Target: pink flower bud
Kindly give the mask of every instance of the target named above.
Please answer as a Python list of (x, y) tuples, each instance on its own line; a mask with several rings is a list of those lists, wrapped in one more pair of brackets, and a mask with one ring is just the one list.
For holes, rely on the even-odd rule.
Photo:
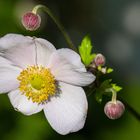
[(104, 108), (104, 111), (106, 115), (109, 119), (114, 119), (112, 120), (120, 118), (122, 115), (125, 109), (125, 107), (122, 102), (121, 102), (117, 100), (116, 103), (115, 103), (111, 101), (107, 102)]
[(101, 54), (97, 54), (94, 60), (94, 61), (96, 65), (97, 66), (106, 64), (105, 63), (105, 57)]
[(22, 18), (22, 23), (23, 25), (26, 29), (27, 30), (33, 31), (38, 29), (40, 26), (41, 20), (40, 16), (31, 12), (27, 12), (29, 13), (24, 14)]

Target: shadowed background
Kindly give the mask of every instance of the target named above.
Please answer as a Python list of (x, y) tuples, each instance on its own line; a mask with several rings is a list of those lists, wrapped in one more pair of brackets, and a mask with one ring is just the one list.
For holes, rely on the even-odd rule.
[[(8, 33), (17, 33), (45, 38), (54, 44), (57, 48), (68, 47), (63, 37), (51, 19), (46, 14), (41, 12), (42, 20), (41, 28), (37, 31), (32, 33), (25, 31), (21, 24), (21, 17), (23, 13), (32, 9), (35, 4), (45, 4), (56, 14), (70, 35), (75, 45), (78, 47), (83, 37), (88, 34), (90, 35), (93, 42), (95, 52), (100, 52), (104, 54), (107, 60), (107, 64), (114, 68), (115, 72), (111, 76), (113, 77), (113, 81), (117, 83), (123, 87), (123, 89), (119, 94), (119, 96), (129, 103), (134, 108), (140, 113), (140, 63), (140, 5), (140, 0), (75, 0), (4, 0), (0, 0), (0, 37)], [(105, 98), (101, 105), (95, 102), (94, 95), (88, 96), (89, 108), (87, 120), (85, 126), (81, 131), (64, 136), (57, 134), (50, 126), (45, 118), (43, 112), (30, 116), (25, 116), (18, 112), (14, 111), (6, 95), (0, 95), (0, 140), (53, 140), (57, 139), (68, 140), (133, 140), (131, 139), (140, 140), (140, 120), (136, 119), (127, 109), (122, 118), (115, 121), (110, 120), (104, 115), (103, 110), (104, 105), (110, 98)]]

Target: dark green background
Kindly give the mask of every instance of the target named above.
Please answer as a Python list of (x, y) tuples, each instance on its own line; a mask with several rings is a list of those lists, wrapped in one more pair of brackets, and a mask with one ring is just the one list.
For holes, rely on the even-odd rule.
[[(103, 53), (106, 57), (107, 61), (107, 65), (109, 65), (115, 69), (115, 72), (111, 76), (115, 82), (124, 87), (123, 89), (119, 94), (119, 96), (129, 103), (134, 108), (140, 113), (140, 60), (140, 10), (140, 0), (33, 0), (0, 0), (0, 37), (8, 33), (19, 33), (48, 39), (51, 42), (58, 48), (67, 47), (67, 45), (63, 37), (51, 19), (45, 14), (41, 12), (42, 20), (42, 24), (40, 30), (32, 33), (25, 31), (21, 24), (21, 16), (24, 12), (32, 9), (33, 5), (38, 4), (45, 4), (55, 13), (67, 30), (76, 46), (78, 46), (83, 37), (88, 34), (91, 36), (94, 46), (95, 46), (94, 51)], [(94, 95), (88, 96), (89, 106), (88, 117), (84, 128), (80, 131), (66, 136), (62, 136), (58, 134), (51, 128), (42, 112), (31, 116), (25, 116), (18, 112), (14, 111), (6, 95), (0, 95), (0, 140), (57, 140), (55, 139), (69, 140), (140, 140), (140, 121), (135, 118), (127, 109), (122, 118), (115, 121), (110, 120), (104, 115), (103, 110), (104, 104), (109, 99), (104, 99), (102, 105), (95, 102)]]

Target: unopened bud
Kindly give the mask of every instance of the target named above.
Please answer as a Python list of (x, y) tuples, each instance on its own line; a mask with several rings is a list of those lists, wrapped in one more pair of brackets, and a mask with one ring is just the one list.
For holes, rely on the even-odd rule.
[(104, 108), (104, 111), (106, 115), (108, 118), (113, 120), (116, 119), (120, 118), (124, 112), (125, 108), (125, 107), (122, 102), (117, 100), (116, 102), (112, 102), (112, 101), (107, 102)]
[(105, 57), (101, 54), (97, 54), (94, 60), (94, 61), (96, 65), (97, 66), (102, 65), (102, 67), (105, 63)]
[(27, 12), (29, 13), (24, 14), (22, 18), (22, 23), (25, 28), (26, 28), (26, 30), (34, 31), (38, 29), (40, 27), (41, 19), (39, 15), (32, 12)]

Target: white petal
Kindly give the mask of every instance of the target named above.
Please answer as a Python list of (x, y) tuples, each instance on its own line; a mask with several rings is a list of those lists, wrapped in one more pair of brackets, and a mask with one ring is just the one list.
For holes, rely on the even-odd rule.
[(20, 35), (14, 34), (9, 34), (0, 39), (0, 49), (2, 52), (3, 57), (4, 57), (11, 61), (16, 65), (21, 67), (24, 68), (28, 65), (34, 65), (35, 63), (35, 58), (36, 54), (35, 49), (35, 44), (33, 39)]
[(45, 115), (53, 129), (59, 133), (63, 135), (73, 132), (75, 132), (83, 128), (83, 126), (84, 126), (88, 108), (86, 96), (84, 90), (80, 87), (78, 87), (70, 85), (64, 83), (60, 83), (60, 86), (61, 92), (59, 97), (53, 97), (50, 102), (47, 103), (44, 109), (44, 111)]
[(5, 37), (0, 38), (0, 50), (4, 50), (2, 49), (6, 50), (4, 49), (9, 49), (13, 47), (18, 46), (20, 47), (21, 46), (21, 42), (22, 42), (24, 46), (26, 43), (31, 43), (31, 39), (28, 38), (22, 35), (16, 34), (8, 34), (4, 36)]
[(14, 91), (13, 91), (8, 94), (10, 101), (14, 108), (25, 115), (31, 115), (37, 113), (41, 111), (43, 107), (43, 105), (38, 105), (37, 103), (33, 103), (32, 100), (28, 100), (26, 96), (21, 94), (21, 93), (18, 89)]
[[(95, 80), (95, 76), (92, 74), (88, 72), (85, 72), (80, 69), (79, 70), (76, 66), (69, 62), (70, 60), (69, 61), (59, 54), (59, 51), (57, 51), (51, 55), (50, 61), (48, 66), (51, 70), (52, 73), (58, 81), (60, 81), (74, 85), (81, 86), (85, 86), (91, 83)], [(66, 56), (69, 57), (69, 56), (70, 55)], [(75, 61), (77, 61), (76, 59)]]
[(77, 69), (78, 70), (82, 70), (80, 71), (86, 72), (85, 66), (84, 65), (81, 61), (81, 56), (80, 58), (79, 54), (72, 50), (67, 48), (61, 48), (63, 49), (59, 49), (57, 50), (60, 56), (67, 60), (70, 64), (74, 65)]
[(47, 65), (49, 61), (49, 59), (51, 55), (54, 51), (56, 51), (55, 47), (48, 41), (44, 39), (38, 38), (36, 38), (35, 41), (35, 43), (37, 47), (37, 64), (40, 65), (47, 66)]
[(3, 64), (3, 66), (0, 66), (0, 93), (5, 93), (15, 89), (19, 86), (19, 81), (18, 83), (17, 77), (20, 73), (20, 69), (16, 67), (12, 66), (11, 66), (7, 64), (7, 66)]
[(2, 51), (1, 55), (6, 58), (13, 62), (14, 64), (23, 68), (25, 68), (29, 65), (33, 65), (37, 64), (46, 66), (48, 64), (49, 58), (52, 53), (52, 52), (56, 51), (55, 47), (49, 42), (46, 40), (39, 38), (26, 37), (26, 36), (15, 34), (9, 34), (0, 39), (0, 50)]
[[(13, 65), (12, 62), (11, 62), (5, 58), (4, 58), (0, 56), (0, 67), (4, 66), (8, 66)], [(1, 54), (0, 53), (0, 55), (1, 55)]]

